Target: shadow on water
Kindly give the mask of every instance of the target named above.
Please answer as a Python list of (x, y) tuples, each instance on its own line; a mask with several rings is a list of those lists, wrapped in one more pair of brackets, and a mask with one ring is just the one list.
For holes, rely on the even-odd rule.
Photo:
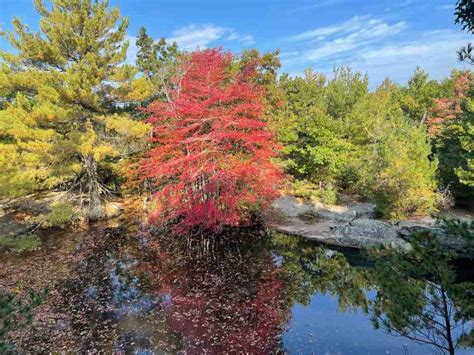
[[(428, 328), (443, 320), (436, 315), (430, 320), (424, 310), (439, 306), (436, 292), (430, 302), (428, 290), (434, 287), (426, 274), (422, 280), (391, 256), (366, 257), (359, 252), (329, 249), (307, 241), (278, 234), (268, 236), (262, 231), (250, 231), (219, 238), (210, 246), (203, 242), (187, 243), (183, 239), (150, 235), (137, 229), (115, 228), (99, 228), (85, 235), (70, 254), (71, 266), (66, 275), (54, 283), (49, 298), (35, 316), (32, 330), (22, 336), (22, 349), (33, 352), (66, 350), (70, 351), (143, 352), (147, 351), (171, 353), (279, 353), (378, 354), (384, 352), (422, 354), (436, 349), (447, 352), (436, 345), (436, 340), (444, 344), (445, 336)], [(445, 294), (450, 297), (449, 312), (453, 325), (463, 323), (463, 328), (451, 329), (453, 337), (469, 343), (470, 338), (466, 336), (472, 328), (472, 289), (467, 282), (451, 282), (456, 285)], [(425, 328), (420, 330), (439, 338), (424, 344), (406, 329)], [(468, 281), (469, 277), (462, 276), (460, 281)]]

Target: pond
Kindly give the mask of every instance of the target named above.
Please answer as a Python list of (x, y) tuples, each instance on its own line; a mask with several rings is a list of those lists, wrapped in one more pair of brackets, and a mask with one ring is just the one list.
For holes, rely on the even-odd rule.
[[(380, 264), (372, 258), (359, 252), (347, 250), (335, 250), (304, 240), (279, 234), (268, 235), (262, 231), (242, 232), (228, 238), (219, 238), (211, 247), (204, 241), (189, 243), (167, 237), (157, 237), (133, 228), (97, 226), (91, 230), (62, 233), (47, 238), (41, 250), (25, 255), (9, 255), (1, 258), (0, 290), (20, 294), (29, 288), (48, 288), (49, 292), (40, 306), (34, 309), (32, 327), (23, 331), (12, 331), (9, 340), (22, 352), (68, 351), (81, 352), (163, 353), (216, 354), (224, 353), (367, 354), (424, 354), (437, 351), (446, 341), (442, 317), (436, 316), (426, 322), (426, 314), (435, 313), (439, 303), (419, 303), (417, 288), (426, 289), (421, 295), (429, 301), (431, 282), (414, 279), (412, 283), (397, 279), (397, 272), (384, 273), (387, 267), (398, 267), (387, 263)], [(447, 302), (452, 337), (455, 341), (472, 328), (469, 317), (459, 320), (454, 316), (455, 310), (472, 305), (472, 289), (459, 288), (462, 294), (461, 303)], [(399, 334), (386, 325), (402, 325), (408, 319), (419, 328), (408, 334)], [(473, 277), (457, 270), (455, 285), (466, 285)], [(473, 354), (473, 348), (458, 348), (456, 354)], [(462, 265), (463, 270), (472, 270), (472, 264)], [(413, 334), (420, 338), (415, 342)], [(409, 301), (413, 295), (416, 302)]]

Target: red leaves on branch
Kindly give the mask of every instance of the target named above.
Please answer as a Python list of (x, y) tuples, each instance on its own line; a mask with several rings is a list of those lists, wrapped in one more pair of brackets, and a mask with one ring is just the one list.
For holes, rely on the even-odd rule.
[(154, 125), (153, 140), (156, 144), (142, 164), (143, 178), (150, 178), (158, 190), (155, 194), (156, 208), (150, 217), (150, 222), (180, 220), (179, 229), (184, 232), (197, 227), (216, 231), (223, 226), (235, 226), (249, 223), (253, 210), (267, 207), (276, 195), (276, 186), (282, 175), (271, 160), (276, 154), (277, 146), (272, 133), (261, 119), (263, 114), (262, 90), (250, 81), (252, 71), (246, 68), (236, 74), (232, 55), (216, 49), (192, 52), (188, 61), (181, 64), (181, 76), (175, 78), (173, 88), (168, 92), (169, 102), (157, 102), (151, 105), (149, 122)]
[(469, 89), (469, 87), (474, 85), (474, 75), (470, 72), (466, 72), (466, 73), (457, 78), (454, 83), (454, 90), (452, 98), (444, 98), (434, 99), (435, 105), (431, 112), (431, 116), (427, 121), (429, 133), (434, 136), (439, 135), (446, 124), (456, 119), (457, 115), (462, 112), (461, 104), (466, 99), (466, 95)]

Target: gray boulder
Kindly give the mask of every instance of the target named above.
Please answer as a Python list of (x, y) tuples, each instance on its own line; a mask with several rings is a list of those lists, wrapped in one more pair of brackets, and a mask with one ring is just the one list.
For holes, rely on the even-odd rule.
[(399, 237), (394, 227), (390, 224), (379, 220), (367, 219), (357, 219), (347, 224), (335, 226), (332, 231), (337, 235), (338, 235), (354, 242), (363, 247), (374, 247), (381, 246), (399, 248), (410, 250), (410, 245), (406, 241)]

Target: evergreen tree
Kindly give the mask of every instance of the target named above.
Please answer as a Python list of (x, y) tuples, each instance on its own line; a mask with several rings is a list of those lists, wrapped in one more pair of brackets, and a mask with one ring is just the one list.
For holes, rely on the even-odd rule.
[[(374, 296), (369, 302), (368, 312), (376, 329), (380, 329), (392, 335), (402, 336), (422, 344), (430, 345), (443, 354), (455, 354), (459, 348), (472, 347), (474, 339), (474, 331), (470, 325), (473, 316), (472, 297), (474, 286), (473, 282), (459, 282), (456, 278), (456, 271), (453, 265), (454, 254), (439, 245), (436, 237), (422, 230), (409, 236), (412, 249), (410, 253), (398, 250), (375, 250), (371, 252), (371, 258), (374, 262), (374, 267), (367, 275), (370, 282), (376, 285)], [(449, 222), (450, 227), (442, 226), (445, 231), (453, 226), (457, 226), (457, 232), (449, 231), (450, 236), (467, 236), (469, 232), (465, 225), (461, 226), (458, 222)]]
[[(467, 33), (474, 34), (474, 4), (472, 0), (457, 0), (455, 8), (455, 23), (460, 24), (463, 31), (466, 31)], [(464, 61), (472, 65), (474, 64), (474, 48), (470, 42), (466, 46), (462, 47), (458, 52), (458, 57), (460, 61)]]
[(136, 43), (138, 50), (136, 62), (137, 68), (142, 75), (136, 82), (134, 93), (137, 99), (142, 101), (142, 105), (146, 105), (155, 100), (169, 100), (169, 93), (172, 88), (171, 79), (178, 72), (177, 60), (185, 54), (179, 51), (176, 43), (168, 44), (163, 37), (157, 42), (146, 33), (146, 28), (140, 28), (138, 37)]
[(0, 85), (4, 110), (0, 111), (0, 194), (10, 196), (67, 183), (80, 187), (88, 193), (88, 217), (95, 220), (101, 216), (101, 195), (108, 190), (102, 178), (105, 172), (111, 172), (122, 155), (131, 152), (128, 143), (145, 138), (149, 126), (132, 120), (122, 109), (133, 82), (135, 71), (130, 65), (124, 65), (128, 46), (125, 38), (128, 20), (121, 17), (118, 8), (110, 8), (107, 0), (52, 0), (52, 9), (48, 9), (42, 0), (35, 0), (35, 7), (41, 17), (39, 31), (33, 33), (18, 17), (13, 20), (14, 31), (2, 33), (14, 49), (14, 53), (1, 52)]
[(401, 96), (400, 100), (402, 108), (407, 117), (414, 122), (426, 121), (430, 110), (434, 107), (434, 99), (440, 97), (445, 97), (449, 92), (451, 80), (446, 80), (440, 83), (435, 80), (430, 80), (428, 73), (423, 70), (419, 67), (417, 67), (412, 76), (408, 81), (407, 87), (402, 88)]
[(261, 53), (255, 49), (249, 49), (243, 51), (241, 55), (235, 58), (233, 65), (233, 71), (245, 70), (249, 71), (250, 69), (256, 73), (251, 78), (252, 82), (264, 89), (265, 119), (271, 122), (274, 115), (278, 113), (279, 109), (283, 106), (285, 99), (283, 91), (279, 88), (277, 80), (277, 73), (281, 66), (281, 63), (279, 57), (279, 50), (272, 52)]
[(288, 99), (285, 109), (282, 113), (279, 125), (278, 135), (281, 142), (284, 146), (282, 151), (286, 170), (296, 177), (314, 182), (322, 181), (331, 182), (343, 168), (343, 154), (347, 146), (346, 141), (341, 138), (342, 122), (331, 117), (327, 112), (327, 104), (325, 99), (326, 91), (326, 79), (323, 75), (307, 70), (304, 78), (290, 78), (284, 74), (280, 80), (280, 86), (284, 91)]
[(327, 111), (329, 115), (335, 119), (338, 119), (346, 122), (349, 115), (354, 105), (367, 95), (368, 91), (368, 76), (357, 72), (353, 72), (350, 68), (344, 67), (335, 68), (333, 72), (333, 78), (329, 82), (326, 89)]

